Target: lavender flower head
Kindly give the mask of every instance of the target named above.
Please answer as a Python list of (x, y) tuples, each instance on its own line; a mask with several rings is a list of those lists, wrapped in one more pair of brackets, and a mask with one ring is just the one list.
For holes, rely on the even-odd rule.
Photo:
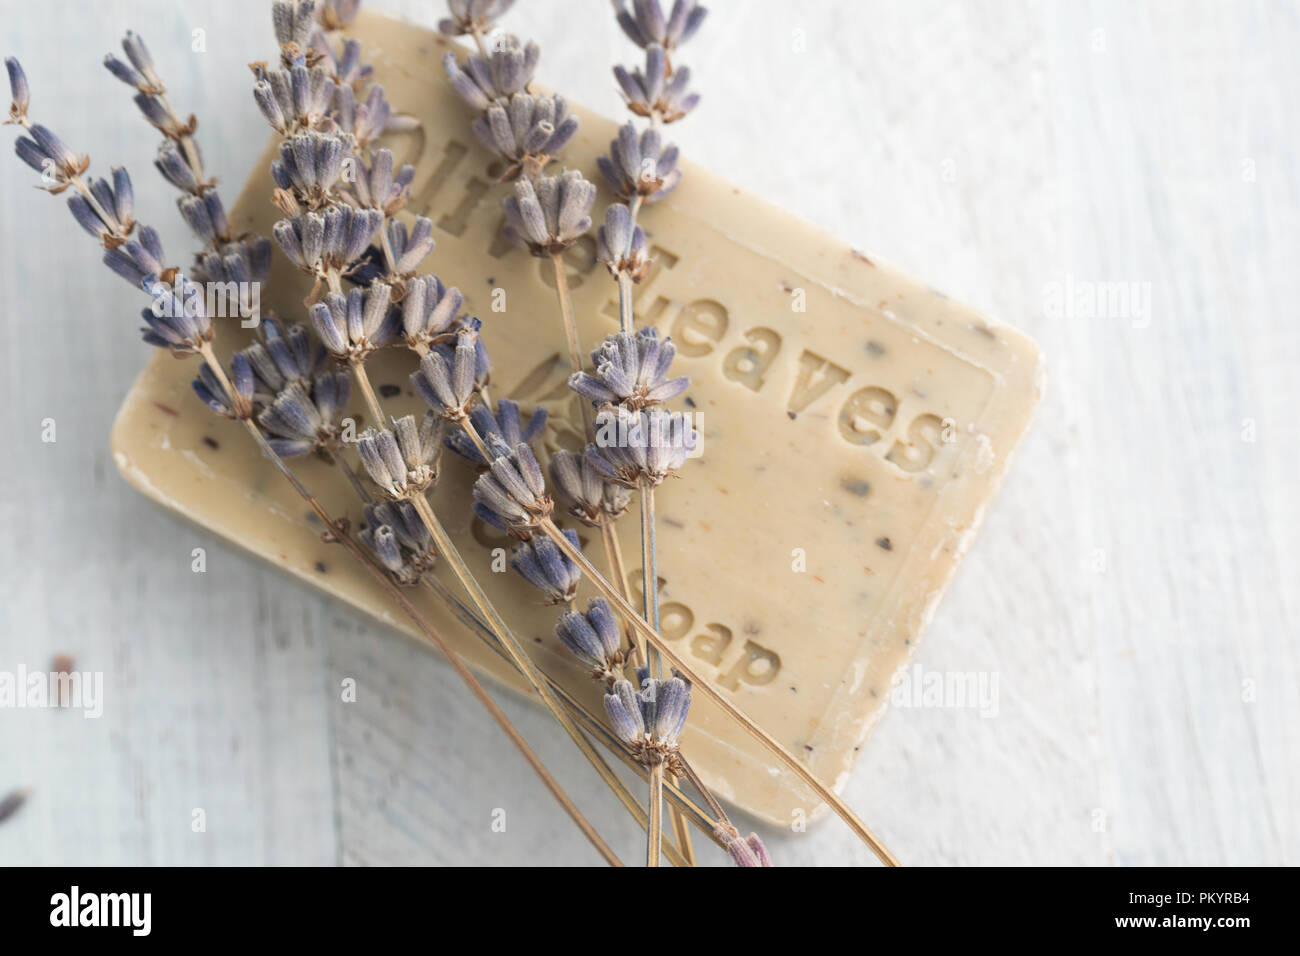
[(459, 64), (454, 53), (449, 52), (444, 56), (443, 65), (454, 90), (475, 110), (485, 111), (496, 101), (508, 101), (515, 93), (526, 92), (540, 58), (540, 49), (534, 41), (523, 46), (515, 36), (509, 34), (490, 39), (486, 58), (476, 54), (468, 56), (463, 67)]
[(698, 31), (707, 14), (707, 9), (699, 5), (697, 0), (675, 0), (669, 15), (665, 17), (658, 0), (632, 0), (632, 12), (627, 11), (625, 0), (614, 0), (618, 22), (625, 33), (634, 43), (643, 48), (658, 44), (670, 52), (685, 43)]
[(597, 526), (603, 522), (616, 519), (626, 512), (631, 503), (631, 491), (626, 487), (608, 479), (589, 461), (588, 456), (561, 449), (551, 456), (550, 475), (560, 497), (567, 505), (567, 512), (588, 526)]
[(68, 206), (77, 222), (88, 233), (102, 242), (107, 249), (115, 248), (134, 230), (135, 224), (133, 217), (134, 206), (133, 188), (127, 171), (122, 167), (112, 168), (112, 183), (102, 179), (91, 178), (86, 183), (95, 201), (94, 205), (82, 195), (72, 195), (68, 201)]
[(604, 264), (611, 275), (616, 278), (625, 273), (635, 282), (640, 283), (648, 273), (651, 261), (648, 253), (645, 233), (641, 227), (633, 224), (629, 206), (615, 203), (606, 208), (605, 223), (597, 231), (597, 259)]
[(331, 124), (326, 120), (335, 96), (335, 84), (328, 70), (320, 66), (308, 67), (301, 61), (287, 68), (278, 70), (258, 70), (253, 89), (254, 101), (271, 127), (279, 134), (286, 135), (301, 131), (328, 130)]
[(595, 422), (597, 442), (587, 446), (586, 457), (601, 477), (628, 487), (636, 487), (642, 483), (656, 486), (681, 468), (694, 451), (698, 443), (698, 434), (683, 413), (656, 408), (635, 412), (620, 408), (601, 411)]
[(545, 257), (561, 254), (590, 229), (592, 222), (590, 215), (597, 188), (574, 169), (557, 176), (540, 176), (533, 181), (523, 177), (515, 183), (514, 194), (503, 201), (507, 219), (505, 234), (516, 243), (526, 246), (534, 256)]
[(202, 289), (182, 276), (177, 275), (171, 285), (165, 284), (155, 275), (148, 275), (142, 281), (140, 286), (154, 298), (153, 305), (140, 313), (147, 326), (142, 330), (142, 338), (149, 344), (168, 349), (176, 356), (200, 352), (212, 338), (213, 334), (204, 304)]
[(528, 445), (519, 442), (509, 454), (504, 454), (494, 459), (486, 472), (476, 480), (473, 490), (475, 512), (490, 525), (525, 540), (532, 536), (542, 521), (549, 517), (553, 509), (553, 502), (546, 493), (545, 483), (541, 468)]
[(555, 95), (537, 96), (526, 93), (515, 93), (507, 103), (494, 103), (472, 123), (472, 129), (482, 142), (506, 161), (507, 167), (501, 178), (505, 180), (516, 178), (522, 171), (532, 176), (539, 173), (559, 151), (563, 149), (578, 131), (578, 118), (570, 114), (564, 98)]
[(476, 327), (462, 328), (457, 334), (456, 348), (448, 355), (442, 348), (431, 349), (422, 359), (419, 370), (411, 375), (411, 381), (417, 392), (433, 410), (446, 419), (460, 421), (466, 420), (476, 397), (475, 393), (478, 386), (477, 372), (479, 365), (479, 339)]
[[(545, 537), (535, 536), (513, 548), (510, 560), (512, 568), (546, 596), (545, 604), (554, 605), (567, 604), (575, 598), (583, 574), (574, 562), (558, 548), (555, 542)], [(567, 529), (563, 535), (576, 548), (580, 547), (576, 532)]]
[[(537, 407), (524, 426), (518, 405), (509, 399), (499, 399), (495, 415), (486, 404), (474, 405), (469, 414), (470, 422), (489, 449), (502, 447), (507, 451), (521, 443), (530, 445), (544, 427), (548, 417), (547, 410)], [(445, 445), (459, 456), (478, 466), (490, 465), (471, 438), (462, 430), (455, 430), (445, 438)]]
[(11, 92), (11, 103), (6, 124), (16, 124), (21, 125), (25, 123), (27, 110), (30, 104), (30, 88), (25, 74), (18, 60), (13, 57), (7, 57), (5, 61)]
[(614, 66), (614, 74), (622, 91), (628, 108), (636, 115), (654, 118), (665, 124), (681, 120), (699, 105), (700, 95), (689, 91), (690, 69), (684, 66), (670, 72), (667, 56), (663, 46), (652, 44), (646, 48), (645, 69), (635, 68), (630, 72), (622, 66)]
[(660, 340), (656, 328), (645, 326), (632, 333), (622, 331), (610, 334), (591, 354), (595, 373), (577, 372), (569, 377), (569, 387), (596, 405), (618, 405), (631, 411), (660, 404), (684, 392), (690, 385), (689, 377), (667, 378), (676, 351), (670, 339)]
[(444, 35), (454, 36), (489, 33), (495, 26), (495, 21), (506, 13), (513, 5), (516, 0), (448, 0), (449, 17), (439, 21), (438, 28)]
[(365, 527), (359, 533), (359, 537), (402, 586), (411, 586), (417, 583), (424, 573), (433, 569), (437, 555), (431, 536), (411, 503), (404, 500), (365, 506)]
[(361, 5), (361, 0), (323, 0), (318, 13), (318, 18), (322, 29), (332, 31), (343, 29), (355, 19)]
[[(284, 330), (273, 316), (266, 316), (258, 323), (262, 341), (254, 342), (241, 351), (254, 371), (257, 387), (257, 399), (260, 404), (267, 404), (288, 385), (295, 383), (307, 388), (326, 361), (327, 353), (323, 346), (313, 343), (306, 325), (296, 324)], [(338, 404), (347, 404), (345, 395)]]
[(638, 136), (635, 125), (629, 122), (621, 126), (617, 138), (610, 143), (609, 154), (598, 157), (597, 165), (620, 200), (626, 202), (637, 196), (651, 202), (663, 198), (677, 186), (683, 174), (677, 166), (679, 151), (675, 145), (661, 146), (660, 130), (650, 127)]
[(354, 287), (346, 297), (337, 293), (331, 294), (311, 307), (310, 313), (313, 324), (323, 344), (336, 357), (358, 362), (387, 343), (396, 331), (396, 315), (389, 310), (391, 287), (382, 283), (376, 283), (364, 289)]
[(405, 163), (395, 175), (393, 153), (388, 148), (376, 150), (369, 166), (362, 160), (358, 159), (358, 174), (349, 199), (358, 205), (379, 210), (391, 217), (404, 208), (409, 197), (409, 190), (416, 171), (414, 166)]
[(402, 333), (408, 346), (414, 349), (421, 346), (428, 348), (449, 338), (453, 335), (461, 307), (464, 301), (462, 293), (455, 287), (445, 288), (437, 276), (429, 274), (407, 280), (401, 304)]
[(229, 395), (213, 370), (207, 363), (201, 364), (198, 375), (191, 383), (195, 393), (211, 411), (222, 417), (233, 419), (245, 418), (252, 407), (255, 384), (252, 370), (246, 358), (237, 352), (232, 358), (230, 380), (235, 392), (234, 396)]
[(333, 206), (324, 213), (310, 212), (296, 218), (276, 221), (272, 231), (276, 241), (290, 261), (301, 270), (311, 275), (322, 277), (331, 272), (341, 274), (360, 259), (384, 221), (381, 211), (357, 209), (347, 206)]
[(437, 462), (442, 442), (443, 422), (431, 413), (426, 413), (418, 424), (411, 414), (395, 420), (392, 429), (369, 427), (357, 440), (358, 453), (367, 472), (375, 483), (386, 495), (395, 500), (410, 498), (421, 493), (436, 481)]
[(570, 611), (561, 616), (555, 628), (556, 635), (568, 650), (591, 669), (592, 678), (604, 680), (611, 685), (620, 678), (625, 658), (619, 626), (607, 602), (602, 597), (589, 600), (587, 612)]
[(29, 136), (18, 138), (15, 142), (15, 151), (18, 157), (42, 176), (42, 187), (53, 194), (61, 193), (89, 167), (89, 157), (76, 155), (56, 134), (40, 124), (25, 125)]
[(647, 765), (667, 763), (671, 771), (677, 772), (678, 738), (685, 726), (690, 704), (690, 684), (677, 674), (667, 680), (657, 680), (644, 676), (644, 669), (639, 669), (643, 688), (638, 693), (629, 680), (617, 680), (603, 700), (614, 732), (632, 748), (637, 759)]
[(258, 421), (267, 433), (269, 444), (281, 458), (295, 457), (315, 452), (329, 455), (338, 447), (340, 436), (339, 422), (350, 394), (350, 375), (341, 371), (329, 371), (319, 374), (312, 383), (310, 392), (300, 381), (289, 382), (258, 415)]

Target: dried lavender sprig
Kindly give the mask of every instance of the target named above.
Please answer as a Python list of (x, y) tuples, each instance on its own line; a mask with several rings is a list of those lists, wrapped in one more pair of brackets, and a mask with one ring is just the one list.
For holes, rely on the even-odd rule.
[(675, 0), (669, 16), (665, 16), (658, 0), (632, 0), (632, 10), (628, 12), (625, 0), (613, 0), (617, 21), (631, 41), (644, 49), (656, 43), (670, 52), (688, 41), (699, 29), (707, 14), (707, 9), (699, 5), (698, 0)]
[(609, 335), (592, 353), (593, 374), (578, 372), (568, 378), (569, 387), (594, 405), (616, 405), (631, 411), (661, 404), (685, 391), (691, 382), (687, 376), (668, 378), (675, 352), (670, 337), (661, 341), (655, 327), (643, 327), (634, 334), (620, 331)]
[[(121, 41), (126, 62), (109, 53), (103, 61), (110, 74), (137, 91), (134, 101), (146, 120), (164, 136), (154, 164), (163, 177), (184, 194), (176, 200), (180, 214), (203, 244), (192, 271), (195, 278), (202, 283), (236, 283), (236, 288), (249, 289), (266, 281), (270, 267), (270, 239), (257, 235), (233, 236), (214, 180), (207, 178), (195, 134), (198, 120), (192, 115), (182, 123), (166, 96), (166, 89), (142, 36), (129, 30)], [(261, 300), (250, 293), (241, 294), (241, 303), (255, 309)], [(255, 313), (243, 317), (257, 321), (261, 317)]]
[(446, 36), (472, 35), (481, 52), (486, 52), (483, 39), (484, 35), (495, 29), (497, 19), (505, 14), (514, 4), (515, 0), (448, 0), (450, 17), (439, 20), (438, 28)]
[(534, 41), (523, 45), (514, 35), (506, 35), (496, 40), (486, 54), (470, 55), (463, 66), (459, 65), (454, 54), (450, 52), (445, 55), (443, 65), (454, 90), (471, 106), (484, 112), (495, 102), (507, 102), (515, 93), (526, 92), (540, 57), (540, 49)]
[(650, 118), (656, 125), (673, 123), (684, 118), (695, 109), (702, 97), (689, 89), (690, 71), (688, 67), (682, 66), (670, 72), (667, 54), (664, 48), (656, 43), (646, 48), (644, 69), (637, 67), (629, 71), (621, 66), (614, 66), (614, 73), (629, 110), (639, 116)]

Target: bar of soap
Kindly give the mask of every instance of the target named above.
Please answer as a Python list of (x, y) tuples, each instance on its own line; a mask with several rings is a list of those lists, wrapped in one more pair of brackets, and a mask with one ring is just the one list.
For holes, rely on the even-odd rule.
[[(673, 338), (692, 386), (677, 406), (697, 413), (704, 454), (657, 495), (664, 636), (829, 785), (841, 785), (887, 699), (892, 674), (906, 662), (1003, 475), (1041, 394), (1043, 368), (1035, 343), (743, 192), (689, 163), (680, 189), (643, 213), (656, 262), (637, 292), (637, 315)], [(420, 118), (422, 129), (391, 138), (398, 159), (418, 164), (409, 211), (433, 218), (439, 245), (424, 267), (463, 290), (494, 358), (493, 394), (548, 408), (552, 418), (543, 446), (572, 445), (581, 429), (578, 405), (563, 384), (569, 371), (547, 263), (500, 239), (502, 187), (486, 172), (491, 158), (468, 130), (467, 110), (446, 84), (439, 60), (454, 45), (432, 32), (367, 12), (355, 26), (395, 106)], [(195, 366), (156, 352), (124, 401), (111, 438), (119, 470), (135, 488), (327, 592), (410, 634), (413, 628), (341, 549), (321, 542), (319, 527), (237, 427), (208, 414), (189, 390)], [(535, 605), (534, 592), (512, 574), (492, 573), (490, 549), (510, 544), (470, 519), (471, 468), (449, 455), (433, 502), (477, 574), (544, 668), (595, 703), (597, 690), (553, 636), (554, 610)], [(706, 781), (731, 803), (766, 821), (787, 825), (795, 808), (814, 816), (819, 804), (754, 741), (702, 699), (695, 707), (684, 742)], [(584, 350), (617, 326), (614, 284), (596, 261), (590, 239), (569, 250), (569, 269)], [(416, 598), (471, 665), (514, 689), (522, 686), (429, 592)], [(370, 364), (372, 377), (393, 414), (421, 410), (409, 384), (411, 353), (389, 349)], [(271, 234), (269, 148), (230, 215), (233, 228)], [(616, 123), (575, 108), (583, 127), (564, 159), (596, 182), (595, 159), (615, 134)], [(285, 321), (304, 321), (307, 283), (277, 252), (271, 288), (263, 297)], [(298, 473), (334, 513), (360, 519), (360, 507), (334, 471), (317, 461), (297, 461)], [(631, 514), (620, 527), (630, 580), (639, 595), (639, 533)], [(249, 333), (227, 320), (217, 338), (223, 355), (245, 343)], [(583, 529), (589, 553), (603, 567), (603, 550)]]

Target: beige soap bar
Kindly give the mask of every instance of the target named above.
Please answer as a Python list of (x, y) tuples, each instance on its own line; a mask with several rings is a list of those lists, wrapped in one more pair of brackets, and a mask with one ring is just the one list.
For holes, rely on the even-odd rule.
[[(664, 636), (830, 785), (842, 783), (888, 696), (891, 676), (907, 659), (1002, 477), (1039, 397), (1043, 372), (1035, 344), (688, 163), (682, 187), (643, 215), (656, 257), (652, 274), (637, 290), (637, 316), (675, 339), (679, 371), (694, 380), (682, 406), (698, 412), (705, 452), (658, 494)], [(500, 240), (502, 193), (485, 170), (490, 159), (469, 131), (467, 111), (446, 84), (439, 60), (453, 44), (425, 30), (366, 13), (356, 27), (396, 108), (418, 116), (422, 130), (393, 137), (393, 151), (419, 167), (409, 209), (434, 219), (438, 246), (424, 267), (464, 291), (494, 357), (493, 392), (552, 412), (545, 447), (574, 442), (578, 408), (564, 386), (568, 366), (547, 263)], [(408, 622), (339, 548), (322, 543), (302, 504), (256, 453), (240, 429), (209, 414), (189, 391), (194, 365), (156, 353), (125, 400), (113, 433), (114, 455), (125, 478), (142, 492), (384, 622), (411, 632)], [(512, 574), (491, 573), (489, 548), (509, 544), (470, 519), (471, 468), (449, 455), (433, 502), (480, 578), (546, 670), (595, 703), (597, 690), (553, 637), (554, 610), (534, 605), (534, 592)], [(725, 799), (765, 820), (788, 825), (793, 808), (813, 812), (818, 804), (772, 757), (706, 702), (698, 702), (684, 742), (704, 777)], [(615, 288), (587, 241), (570, 251), (570, 273), (585, 348), (616, 327)], [(466, 659), (513, 688), (520, 683), (426, 591), (416, 598)], [(406, 378), (415, 365), (409, 353), (391, 349), (373, 362), (372, 375), (394, 414), (419, 409)], [(271, 234), (269, 150), (230, 215), (235, 228)], [(594, 160), (615, 133), (615, 123), (577, 109), (583, 125), (565, 160), (598, 181)], [(303, 321), (307, 284), (277, 252), (272, 290), (264, 297), (284, 320)], [(306, 460), (299, 474), (333, 511), (358, 520), (360, 508), (331, 468)], [(634, 516), (621, 527), (630, 580), (639, 593), (639, 536)], [(244, 344), (248, 333), (226, 323), (217, 337), (222, 354)], [(505, 290), (506, 312), (491, 311), (495, 289)], [(588, 541), (588, 553), (604, 565), (599, 540)]]

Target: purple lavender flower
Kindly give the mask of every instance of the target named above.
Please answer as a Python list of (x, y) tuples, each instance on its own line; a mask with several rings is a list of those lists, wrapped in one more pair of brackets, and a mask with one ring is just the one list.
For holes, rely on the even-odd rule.
[(552, 481), (560, 496), (567, 504), (568, 513), (589, 526), (596, 526), (605, 521), (615, 519), (625, 513), (631, 502), (631, 490), (607, 479), (591, 464), (586, 455), (561, 449), (551, 456), (550, 471)]
[(650, 263), (645, 233), (639, 225), (633, 226), (630, 209), (622, 204), (612, 204), (606, 209), (605, 222), (597, 231), (597, 259), (605, 265), (610, 274), (616, 278), (622, 273), (628, 274), (633, 282), (641, 282), (648, 272)]
[(273, 235), (287, 257), (302, 271), (318, 276), (328, 271), (343, 272), (363, 255), (385, 218), (379, 210), (367, 210), (344, 206), (333, 206), (323, 213), (310, 212), (290, 220), (280, 220), (273, 226)]
[(432, 234), (433, 224), (427, 217), (418, 216), (409, 234), (405, 222), (395, 219), (389, 220), (387, 227), (387, 238), (393, 255), (395, 273), (399, 276), (408, 276), (413, 274), (420, 264), (434, 250), (435, 242)]
[(504, 232), (513, 242), (526, 246), (534, 256), (547, 257), (562, 253), (591, 228), (590, 211), (596, 195), (596, 187), (575, 170), (569, 170), (558, 176), (540, 176), (534, 180), (521, 178), (514, 184), (514, 195), (506, 198), (503, 203), (507, 219)]
[[(508, 454), (510, 449), (521, 443), (530, 445), (546, 424), (548, 415), (544, 408), (537, 408), (529, 419), (527, 425), (523, 425), (518, 405), (509, 399), (499, 399), (496, 415), (484, 404), (474, 405), (469, 414), (470, 422), (489, 449), (499, 448)], [(456, 430), (447, 435), (445, 443), (450, 450), (476, 465), (484, 466), (490, 464), (482, 455), (473, 441), (464, 431)]]
[(13, 57), (7, 57), (5, 61), (11, 92), (11, 103), (6, 123), (21, 124), (26, 118), (27, 110), (30, 104), (30, 88), (25, 74), (18, 60)]
[(103, 257), (104, 264), (133, 285), (141, 287), (149, 277), (159, 275), (166, 271), (163, 251), (157, 232), (150, 226), (140, 226), (135, 238), (119, 245), (110, 246)]
[(345, 85), (338, 89), (333, 117), (339, 130), (353, 139), (358, 149), (364, 151), (383, 134), (412, 130), (419, 126), (418, 120), (406, 114), (394, 113), (381, 84), (371, 84), (364, 101), (358, 101), (352, 87)]
[[(512, 568), (531, 584), (546, 595), (546, 603), (550, 605), (568, 604), (575, 597), (583, 575), (574, 562), (549, 538), (535, 536), (513, 548), (510, 561)], [(565, 530), (563, 535), (575, 548), (579, 548), (579, 540), (575, 531)]]
[(269, 276), (272, 252), (271, 240), (260, 235), (221, 243), (219, 249), (200, 253), (191, 272), (196, 281), (203, 283), (227, 283), (231, 282), (247, 284), (265, 282)]
[(513, 5), (516, 0), (448, 0), (448, 6), (451, 17), (439, 20), (439, 29), (444, 35), (454, 36), (489, 33), (495, 26), (495, 21), (506, 13)]
[(318, 15), (320, 24), (323, 29), (331, 31), (343, 29), (354, 20), (361, 6), (361, 0), (322, 0)]
[[(155, 299), (153, 305), (140, 313), (147, 326), (142, 331), (142, 338), (151, 345), (170, 349), (174, 354), (181, 355), (197, 352), (213, 337), (210, 322), (205, 310), (202, 288), (178, 274), (170, 285), (163, 283), (158, 276), (152, 274), (145, 277), (139, 285)], [(111, 254), (122, 250), (109, 250)]]
[(395, 420), (392, 429), (368, 427), (357, 440), (357, 449), (363, 464), (373, 481), (392, 499), (405, 499), (421, 493), (436, 480), (438, 456), (441, 448), (443, 424), (434, 414), (426, 413), (418, 424), (414, 416), (409, 415)]
[(402, 500), (366, 506), (364, 510), (366, 526), (358, 535), (403, 585), (415, 584), (423, 574), (434, 567), (437, 555), (431, 536), (410, 501)]
[(353, 288), (345, 298), (342, 294), (333, 293), (311, 307), (310, 314), (314, 328), (326, 348), (338, 358), (359, 361), (388, 342), (396, 332), (397, 324), (396, 313), (389, 310), (391, 287), (383, 283), (375, 283), (365, 289)]
[(314, 452), (330, 453), (337, 447), (340, 436), (339, 421), (350, 393), (350, 378), (345, 371), (328, 371), (317, 376), (309, 392), (300, 381), (293, 381), (286, 385), (258, 415), (258, 421), (268, 434), (268, 443), (283, 458), (300, 456)]
[(291, 192), (311, 209), (328, 203), (330, 193), (342, 175), (342, 161), (348, 152), (341, 137), (312, 131), (299, 133), (282, 142), (279, 148), (279, 158), (271, 163), (271, 175), (277, 187)]
[(87, 183), (88, 188), (95, 200), (94, 205), (81, 195), (74, 195), (69, 198), (68, 205), (75, 219), (84, 230), (111, 248), (134, 230), (133, 209), (133, 189), (129, 176), (124, 168), (118, 167), (112, 170), (112, 183), (102, 179), (90, 178)]
[(611, 333), (591, 354), (595, 373), (577, 372), (570, 376), (568, 384), (570, 388), (597, 405), (616, 404), (632, 411), (662, 403), (682, 393), (691, 384), (688, 377), (667, 378), (676, 351), (670, 339), (660, 340), (656, 328), (645, 326), (633, 333), (623, 332)]
[(391, 149), (376, 150), (369, 166), (358, 159), (358, 175), (352, 187), (352, 196), (358, 205), (379, 210), (391, 217), (404, 207), (409, 196), (409, 190), (416, 171), (413, 165), (404, 164), (395, 176), (393, 171), (394, 161)]
[(163, 178), (176, 188), (186, 193), (197, 193), (211, 184), (199, 180), (199, 175), (190, 164), (182, 149), (172, 139), (165, 139), (159, 146), (153, 163)]
[(619, 408), (600, 412), (595, 421), (597, 443), (587, 445), (586, 456), (601, 477), (634, 488), (643, 480), (655, 486), (681, 468), (696, 446), (699, 436), (683, 413), (656, 408), (633, 412)]
[(42, 187), (56, 194), (67, 188), (71, 181), (89, 167), (89, 157), (79, 157), (54, 133), (40, 124), (32, 124), (26, 128), (30, 136), (20, 137), (15, 141), (15, 152), (23, 161), (53, 184)]
[(475, 399), (478, 362), (477, 352), (478, 334), (474, 327), (459, 330), (455, 349), (449, 355), (441, 349), (431, 349), (421, 360), (420, 369), (411, 375), (410, 379), (417, 392), (433, 410), (449, 420), (465, 420)]
[(475, 512), (490, 525), (525, 540), (533, 535), (542, 520), (546, 519), (553, 510), (553, 503), (546, 493), (544, 477), (540, 466), (528, 445), (521, 442), (510, 452), (494, 459), (487, 471), (476, 480), (473, 491)]
[(598, 157), (597, 165), (620, 200), (627, 202), (637, 195), (650, 202), (661, 199), (674, 189), (680, 181), (683, 172), (677, 167), (679, 152), (675, 145), (661, 146), (661, 135), (658, 129), (648, 128), (638, 136), (635, 125), (629, 121), (621, 127), (617, 138), (610, 143), (609, 154)]
[(562, 615), (555, 628), (556, 635), (568, 650), (592, 670), (592, 677), (612, 682), (618, 679), (625, 659), (620, 631), (616, 620), (607, 602), (602, 597), (589, 600), (586, 613), (571, 611)]
[(661, 762), (677, 750), (679, 736), (685, 725), (690, 705), (690, 685), (679, 675), (665, 681), (642, 677), (642, 690), (638, 693), (629, 680), (617, 680), (604, 699), (607, 713), (616, 734), (636, 751), (638, 758), (647, 763)]
[[(324, 347), (313, 342), (306, 325), (296, 323), (284, 331), (276, 319), (268, 316), (262, 319), (259, 326), (263, 341), (252, 343), (242, 351), (252, 367), (257, 379), (259, 395), (273, 396), (294, 382), (306, 386), (324, 365), (328, 353)], [(345, 394), (338, 404), (347, 404)]]
[(317, 29), (317, 4), (312, 0), (275, 0), (272, 6), (272, 20), (274, 32), (282, 52), (282, 60), (287, 64), (304, 55), (312, 44), (312, 38)]
[(483, 143), (507, 161), (508, 165), (502, 179), (512, 179), (527, 170), (531, 175), (539, 171), (573, 138), (578, 128), (578, 118), (568, 113), (567, 103), (559, 96), (536, 96), (525, 93), (518, 93), (511, 97), (508, 104), (494, 103), (472, 123), (472, 129)]
[(242, 417), (251, 406), (254, 389), (254, 377), (246, 358), (237, 353), (232, 357), (230, 381), (235, 390), (237, 398), (229, 396), (211, 367), (206, 363), (201, 364), (198, 375), (192, 382), (193, 391), (214, 413), (226, 418), (235, 419)]
[(408, 346), (415, 348), (422, 345), (428, 348), (450, 336), (458, 319), (463, 300), (461, 292), (455, 287), (445, 288), (437, 276), (431, 274), (412, 278), (406, 282), (405, 295), (401, 302), (402, 330)]
[(273, 129), (284, 136), (295, 131), (311, 131), (326, 128), (326, 120), (334, 100), (335, 84), (328, 70), (320, 66), (308, 67), (303, 62), (286, 69), (274, 70), (259, 69), (253, 89), (254, 101)]
[(373, 67), (361, 60), (362, 46), (360, 40), (353, 38), (343, 38), (336, 51), (323, 31), (318, 31), (312, 38), (313, 50), (319, 57), (318, 66), (327, 70), (335, 86), (349, 86), (355, 90), (361, 89), (373, 74)]
[(698, 4), (697, 0), (675, 0), (669, 16), (665, 18), (658, 0), (632, 0), (632, 11), (628, 12), (624, 0), (615, 0), (618, 22), (628, 37), (643, 49), (655, 43), (670, 51), (679, 47), (690, 39), (699, 29), (708, 11)]
[(666, 124), (682, 119), (698, 105), (700, 95), (689, 91), (690, 69), (683, 66), (669, 73), (669, 66), (664, 48), (655, 43), (646, 48), (646, 60), (644, 72), (638, 68), (630, 72), (621, 66), (615, 66), (614, 72), (629, 109), (638, 116), (655, 117)]
[(513, 34), (492, 39), (486, 59), (479, 55), (469, 55), (463, 67), (457, 62), (455, 53), (447, 52), (442, 64), (454, 89), (472, 108), (482, 111), (486, 110), (496, 101), (509, 99), (514, 94), (526, 91), (540, 58), (540, 49), (536, 43), (530, 41), (525, 47)]
[(715, 833), (723, 843), (726, 850), (738, 867), (749, 868), (773, 867), (773, 863), (766, 848), (757, 834), (752, 833), (746, 838), (741, 839), (734, 827), (721, 825), (715, 829)]

